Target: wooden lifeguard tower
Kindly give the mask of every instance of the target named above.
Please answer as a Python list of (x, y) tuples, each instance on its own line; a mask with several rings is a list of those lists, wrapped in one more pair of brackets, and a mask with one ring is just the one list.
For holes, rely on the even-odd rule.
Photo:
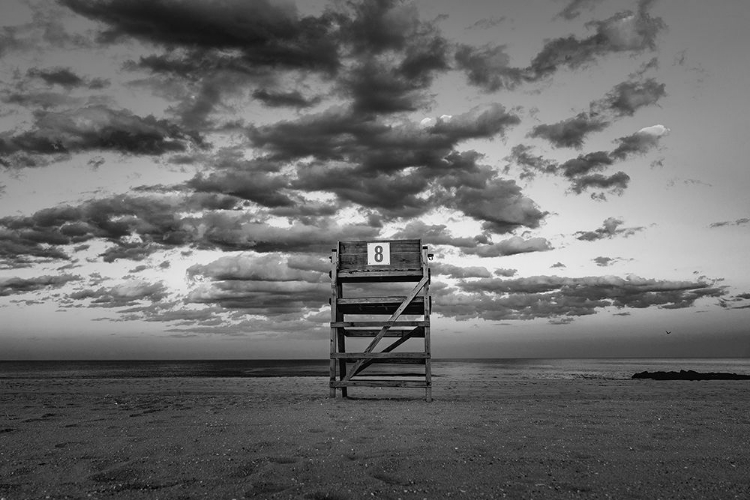
[[(431, 381), (430, 321), (431, 299), (429, 294), (430, 276), (428, 261), (432, 256), (418, 239), (404, 240), (358, 241), (339, 241), (337, 247), (332, 250), (332, 263), (331, 278), (330, 397), (335, 398), (337, 388), (345, 398), (349, 387), (393, 387), (424, 388), (427, 401), (432, 400)], [(378, 374), (375, 366), (369, 372), (364, 371), (373, 364), (411, 364), (424, 365), (424, 374), (403, 373)], [(347, 352), (346, 338), (373, 338), (361, 352)], [(423, 339), (423, 348), (406, 352), (394, 350), (413, 339)], [(396, 339), (389, 345), (376, 353), (375, 348), (383, 338)], [(383, 295), (394, 289), (406, 295)], [(420, 344), (419, 340), (408, 345)]]

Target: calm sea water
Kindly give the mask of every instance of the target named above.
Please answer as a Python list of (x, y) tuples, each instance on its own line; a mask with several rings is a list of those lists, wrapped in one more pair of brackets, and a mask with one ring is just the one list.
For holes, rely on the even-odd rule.
[[(544, 380), (589, 379), (618, 380), (630, 379), (634, 373), (645, 371), (667, 371), (694, 370), (698, 372), (727, 372), (750, 375), (750, 358), (716, 359), (677, 358), (659, 359), (646, 358), (630, 359), (608, 358), (604, 359), (445, 359), (432, 361), (433, 377), (457, 380), (476, 378), (501, 378), (509, 380)], [(225, 360), (169, 361), (0, 361), (0, 379), (19, 378), (123, 378), (202, 377), (324, 377), (328, 375), (328, 359), (308, 360)]]

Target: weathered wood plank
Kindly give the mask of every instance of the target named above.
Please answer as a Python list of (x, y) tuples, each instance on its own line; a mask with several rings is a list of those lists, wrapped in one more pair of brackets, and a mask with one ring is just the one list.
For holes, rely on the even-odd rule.
[(406, 239), (402, 240), (386, 239), (384, 240), (369, 240), (347, 241), (339, 241), (339, 252), (345, 254), (367, 254), (367, 243), (389, 243), (392, 251), (403, 253), (421, 253), (422, 247), (420, 239)]
[(371, 352), (352, 352), (342, 353), (333, 353), (333, 357), (337, 359), (351, 359), (355, 360), (376, 359), (424, 359), (429, 358), (430, 354), (422, 352), (401, 352), (397, 353), (391, 352), (379, 352), (375, 353)]
[(336, 390), (333, 385), (336, 380), (336, 372), (337, 362), (333, 355), (337, 352), (337, 344), (339, 328), (332, 325), (337, 322), (343, 319), (343, 315), (339, 313), (336, 305), (338, 298), (341, 294), (342, 290), (342, 286), (338, 283), (337, 277), (338, 259), (338, 252), (333, 248), (331, 258), (331, 288), (332, 292), (331, 309), (330, 351), (329, 382), (329, 398), (335, 398)]
[(335, 327), (348, 328), (363, 327), (374, 327), (381, 328), (386, 325), (389, 325), (393, 328), (402, 328), (420, 326), (428, 326), (429, 322), (421, 320), (417, 320), (413, 321), (397, 321), (393, 322), (383, 321), (360, 321), (362, 322), (344, 321), (332, 322), (330, 326)]
[(374, 269), (364, 268), (366, 269), (339, 269), (338, 278), (340, 282), (355, 283), (378, 282), (416, 282), (420, 280), (423, 274), (420, 269), (404, 269), (382, 270), (382, 268)]
[(409, 380), (397, 380), (375, 379), (371, 379), (367, 380), (347, 380), (334, 382), (333, 386), (337, 388), (352, 387), (360, 386), (361, 387), (393, 387), (416, 388), (426, 388), (430, 386), (425, 381)]
[(404, 305), (406, 297), (400, 296), (394, 296), (390, 297), (365, 297), (343, 298), (337, 299), (338, 310), (345, 314), (392, 314), (400, 308), (402, 308), (402, 314), (420, 315), (424, 314), (426, 305), (425, 297), (421, 296), (413, 297), (409, 302)]
[[(418, 327), (414, 330), (394, 330), (393, 328), (389, 329), (383, 337), (404, 337), (406, 336), (414, 338), (424, 338), (424, 327)], [(363, 338), (376, 336), (381, 331), (378, 329), (345, 329), (344, 334), (348, 337), (356, 337)]]

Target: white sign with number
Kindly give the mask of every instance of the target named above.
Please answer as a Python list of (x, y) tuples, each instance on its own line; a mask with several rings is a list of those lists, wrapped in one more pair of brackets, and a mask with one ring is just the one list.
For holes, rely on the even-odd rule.
[(367, 251), (368, 265), (390, 265), (390, 242), (379, 242), (377, 243), (367, 243)]

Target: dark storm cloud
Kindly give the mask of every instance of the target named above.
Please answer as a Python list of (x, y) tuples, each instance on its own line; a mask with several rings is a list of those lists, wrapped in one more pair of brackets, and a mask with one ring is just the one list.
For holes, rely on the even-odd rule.
[(343, 202), (354, 203), (362, 207), (379, 210), (382, 215), (389, 217), (411, 217), (422, 214), (432, 207), (431, 203), (418, 195), (428, 188), (428, 180), (418, 173), (403, 174), (398, 172), (378, 174), (367, 174), (354, 167), (331, 167), (323, 163), (299, 167), (297, 180), (292, 185), (296, 188), (311, 192), (319, 191), (333, 193)]
[(618, 236), (627, 237), (631, 236), (645, 229), (644, 227), (637, 227), (619, 228), (625, 222), (621, 219), (613, 217), (605, 219), (601, 228), (598, 228), (593, 231), (580, 231), (575, 233), (577, 239), (583, 241), (594, 241)]
[(340, 42), (356, 63), (340, 78), (339, 87), (342, 94), (353, 99), (352, 106), (357, 112), (385, 114), (402, 111), (413, 111), (426, 105), (430, 99), (424, 92), (431, 84), (435, 74), (449, 69), (448, 57), (449, 45), (432, 23), (420, 21), (415, 5), (389, 0), (380, 0), (368, 2), (352, 2), (336, 14), (340, 27)]
[(613, 276), (597, 277), (567, 278), (552, 276), (535, 276), (508, 280), (493, 278), (462, 282), (457, 285), (458, 293), (445, 293), (438, 298), (441, 314), (459, 319), (483, 318), (488, 320), (521, 319), (573, 317), (594, 314), (605, 307), (628, 308), (641, 308), (656, 307), (672, 309), (692, 307), (698, 299), (705, 297), (720, 297), (725, 292), (704, 282), (670, 281), (647, 279), (631, 276), (625, 279)]
[(100, 89), (109, 85), (108, 81), (100, 78), (96, 78), (88, 80), (74, 73), (70, 68), (59, 67), (50, 69), (32, 69), (27, 72), (28, 76), (38, 78), (42, 80), (49, 85), (58, 85), (69, 90), (78, 87), (85, 87), (91, 89)]
[(109, 262), (121, 258), (140, 260), (157, 250), (192, 243), (198, 238), (191, 227), (189, 233), (178, 212), (200, 210), (207, 207), (232, 208), (211, 196), (196, 195), (177, 197), (132, 196), (119, 196), (86, 202), (77, 206), (61, 206), (41, 210), (29, 216), (13, 216), (0, 218), (0, 259), (11, 264), (30, 258), (52, 258), (67, 259), (68, 257), (60, 247), (67, 245), (76, 245), (95, 239), (100, 239), (116, 244), (101, 255)]
[(609, 111), (616, 115), (625, 116), (632, 116), (639, 108), (656, 104), (661, 97), (666, 97), (665, 84), (661, 83), (657, 83), (655, 79), (650, 78), (642, 82), (635, 82), (631, 81), (618, 84), (605, 98), (592, 104), (592, 107), (598, 110)]
[[(266, 151), (268, 160), (286, 162), (311, 156), (318, 161), (297, 166), (298, 178), (290, 187), (307, 191), (333, 192), (343, 201), (355, 203), (364, 207), (382, 210), (387, 217), (414, 217), (442, 203), (484, 223), (485, 230), (501, 233), (508, 232), (519, 226), (536, 227), (546, 213), (539, 210), (530, 199), (523, 196), (519, 187), (512, 181), (499, 179), (491, 168), (478, 165), (479, 154), (471, 151), (459, 153), (452, 149), (463, 140), (503, 136), (506, 129), (519, 123), (520, 119), (497, 103), (485, 109), (475, 109), (463, 114), (437, 119), (431, 124), (423, 126), (405, 122), (398, 126), (387, 125), (381, 120), (355, 113), (345, 107), (332, 108), (324, 112), (263, 127), (252, 127), (247, 131), (253, 143)], [(434, 193), (429, 197), (420, 196), (428, 192)]]
[(274, 91), (263, 88), (264, 89), (256, 89), (252, 94), (253, 98), (259, 100), (269, 107), (290, 107), (299, 109), (313, 106), (319, 103), (322, 98), (316, 97), (307, 98), (298, 91), (282, 92)]
[(354, 111), (360, 113), (375, 113), (384, 114), (417, 110), (426, 106), (428, 98), (422, 90), (427, 86), (422, 82), (399, 73), (397, 69), (386, 63), (381, 63), (373, 59), (356, 66), (347, 76), (342, 78), (342, 93), (352, 99)]
[(512, 180), (496, 178), (487, 182), (486, 186), (479, 188), (467, 186), (460, 186), (453, 191), (453, 196), (443, 200), (445, 205), (459, 210), (468, 216), (482, 223), (482, 228), (487, 231), (498, 234), (509, 233), (520, 227), (536, 228), (549, 213), (540, 210), (531, 199), (523, 195), (519, 186)]
[(488, 92), (492, 92), (502, 89), (512, 90), (521, 84), (532, 79), (526, 70), (509, 66), (510, 59), (505, 50), (505, 45), (478, 48), (460, 44), (455, 53), (456, 66), (465, 72), (470, 83)]
[(606, 267), (611, 265), (620, 259), (601, 256), (600, 256), (593, 259), (592, 260), (597, 266), (602, 267)]
[(421, 127), (409, 122), (401, 126), (393, 126), (371, 116), (359, 113), (345, 107), (333, 107), (323, 112), (304, 116), (295, 121), (283, 121), (260, 127), (250, 126), (247, 134), (255, 146), (264, 149), (273, 160), (286, 161), (312, 156), (319, 160), (337, 160), (360, 164), (364, 170), (382, 172), (416, 166), (428, 166), (439, 164), (459, 142), (470, 139), (489, 138), (504, 135), (506, 129), (520, 123), (520, 118), (497, 103), (485, 109), (475, 109), (449, 119), (439, 119), (432, 126)]
[(571, 188), (573, 192), (580, 194), (584, 191), (590, 188), (595, 188), (608, 190), (617, 194), (621, 194), (628, 186), (631, 177), (621, 171), (609, 176), (601, 174), (590, 174), (577, 177), (571, 181)]
[(644, 129), (629, 136), (622, 137), (616, 140), (619, 144), (616, 149), (609, 154), (614, 158), (622, 160), (634, 155), (640, 154), (644, 154), (658, 145), (661, 137), (668, 132), (663, 126), (655, 126)]
[(142, 118), (124, 110), (114, 110), (98, 105), (79, 109), (56, 112), (37, 112), (33, 129), (15, 135), (5, 134), (0, 135), (0, 159), (5, 159), (10, 165), (19, 166), (16, 154), (52, 156), (88, 151), (106, 150), (132, 154), (159, 155), (175, 152), (186, 151), (188, 143), (201, 144), (201, 140), (186, 133), (177, 126), (165, 120), (156, 119), (152, 116)]
[[(259, 171), (248, 168), (248, 169), (213, 172), (207, 175), (199, 174), (187, 182), (186, 186), (198, 192), (227, 194), (251, 201), (266, 207), (282, 207), (295, 205), (294, 200), (281, 191), (289, 185), (289, 179), (281, 175), (274, 175), (267, 172)], [(251, 168), (251, 162), (246, 162), (247, 166)]]
[(32, 292), (55, 288), (59, 288), (70, 282), (81, 280), (80, 276), (76, 276), (67, 274), (52, 276), (48, 275), (29, 278), (10, 277), (8, 278), (0, 278), (0, 296), (7, 296)]
[(610, 124), (599, 117), (593, 116), (587, 113), (580, 113), (575, 117), (560, 121), (554, 124), (543, 124), (535, 126), (529, 134), (530, 137), (538, 137), (548, 140), (554, 147), (570, 147), (580, 149), (586, 136), (593, 132), (597, 132), (605, 129)]
[(561, 164), (559, 167), (565, 177), (571, 178), (586, 175), (593, 171), (601, 170), (614, 163), (614, 161), (607, 152), (601, 151), (589, 153), (567, 161)]
[(586, 23), (587, 27), (595, 30), (594, 34), (586, 38), (578, 38), (572, 35), (547, 41), (542, 49), (533, 59), (528, 67), (522, 68), (509, 66), (509, 59), (502, 45), (478, 48), (462, 45), (458, 47), (455, 57), (459, 68), (465, 71), (470, 83), (487, 91), (495, 91), (503, 88), (512, 89), (525, 82), (535, 82), (550, 76), (562, 68), (576, 69), (591, 63), (608, 54), (621, 52), (638, 53), (654, 49), (657, 35), (667, 26), (661, 19), (653, 17), (648, 13), (652, 0), (640, 0), (636, 12), (624, 11), (602, 21), (593, 21)]
[(338, 19), (344, 23), (341, 32), (342, 39), (350, 44), (355, 55), (370, 53), (378, 54), (387, 51), (398, 51), (407, 46), (420, 27), (417, 10), (414, 5), (391, 0), (376, 0), (365, 2), (351, 2), (345, 5), (343, 16)]
[(292, 5), (262, 1), (248, 2), (237, 0), (209, 3), (185, 1), (146, 0), (111, 1), (77, 0), (60, 0), (62, 4), (79, 14), (105, 24), (106, 28), (99, 33), (99, 41), (111, 43), (130, 37), (169, 47), (185, 47), (194, 51), (221, 50), (238, 50), (244, 59), (254, 64), (298, 68), (314, 68), (329, 71), (335, 70), (338, 65), (337, 45), (331, 36), (332, 20), (327, 14), (320, 17), (300, 17)]

